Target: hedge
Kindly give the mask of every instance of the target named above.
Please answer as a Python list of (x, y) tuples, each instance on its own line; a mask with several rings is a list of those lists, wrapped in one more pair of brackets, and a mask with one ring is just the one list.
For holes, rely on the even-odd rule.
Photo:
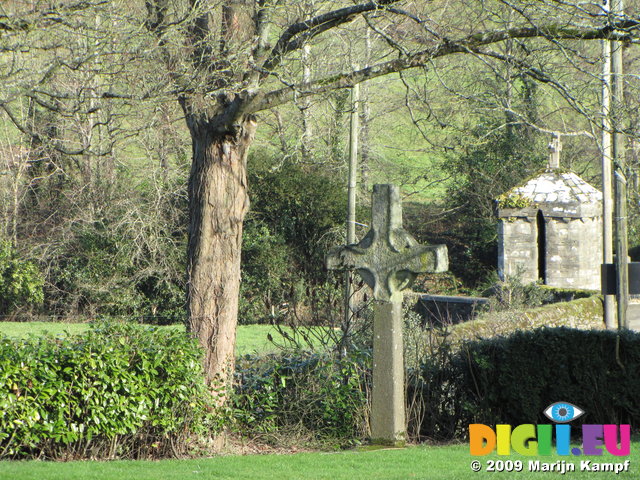
[(58, 459), (107, 457), (132, 458), (162, 456), (184, 452), (191, 437), (211, 427), (216, 418), (209, 413), (211, 402), (209, 391), (204, 384), (201, 363), (201, 352), (196, 343), (177, 330), (122, 324), (95, 326), (85, 334), (57, 338), (49, 336), (19, 340), (0, 338), (0, 458), (54, 458)]
[(499, 424), (550, 423), (542, 413), (550, 404), (560, 401), (571, 402), (587, 412), (572, 424), (640, 424), (640, 334), (630, 331), (616, 332), (600, 330), (581, 330), (559, 327), (517, 332), (508, 336), (469, 342), (456, 351), (447, 351), (429, 359), (418, 372), (413, 372), (408, 398), (420, 398), (426, 405), (425, 414), (413, 428), (420, 437), (442, 438), (464, 437), (470, 423)]

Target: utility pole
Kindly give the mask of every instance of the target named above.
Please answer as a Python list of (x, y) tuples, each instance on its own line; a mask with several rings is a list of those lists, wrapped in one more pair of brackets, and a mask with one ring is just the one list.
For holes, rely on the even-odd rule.
[[(602, 182), (603, 204), (603, 264), (613, 264), (613, 204), (612, 163), (610, 103), (611, 95), (611, 42), (606, 39), (602, 41), (603, 61), (602, 110)], [(617, 327), (613, 295), (604, 295), (604, 320), (607, 329), (613, 329)], [(609, 0), (604, 0), (603, 10), (609, 12)]]
[[(360, 181), (362, 191), (367, 191), (369, 186), (371, 155), (371, 141), (370, 136), (371, 114), (371, 106), (368, 83), (363, 82), (361, 89), (360, 103), (362, 107), (360, 138), (360, 172), (361, 176)], [(371, 41), (371, 29), (367, 28), (365, 32), (365, 50), (364, 55), (365, 63), (364, 68), (370, 67), (371, 52), (372, 48)]]
[[(358, 157), (359, 117), (359, 84), (352, 86), (351, 96), (350, 133), (349, 152), (348, 195), (346, 224), (347, 236), (346, 241), (347, 245), (356, 244), (356, 205)], [(341, 329), (342, 331), (342, 345), (340, 346), (341, 354), (346, 356), (347, 344), (353, 312), (353, 271), (346, 271), (345, 275), (344, 312), (344, 317)]]
[[(303, 129), (302, 138), (302, 154), (304, 159), (308, 161), (311, 157), (312, 149), (312, 135), (313, 137), (311, 118), (311, 100), (307, 97), (302, 99), (299, 108), (302, 114)], [(310, 59), (311, 53), (311, 45), (305, 44), (302, 49), (303, 81), (305, 84), (311, 82), (311, 63)]]
[[(628, 329), (627, 310), (629, 298), (628, 289), (628, 250), (627, 227), (627, 197), (626, 166), (624, 150), (624, 139), (622, 133), (623, 81), (622, 73), (622, 53), (623, 45), (621, 41), (611, 39), (611, 67), (612, 77), (610, 109), (611, 113), (612, 149), (612, 159), (614, 172), (615, 220), (616, 273), (618, 329)], [(610, 14), (614, 22), (623, 17), (624, 9), (623, 0), (611, 0), (611, 7)]]

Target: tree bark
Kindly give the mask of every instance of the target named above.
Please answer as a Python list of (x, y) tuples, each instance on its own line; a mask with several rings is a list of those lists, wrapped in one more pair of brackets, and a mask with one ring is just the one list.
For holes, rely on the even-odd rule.
[[(256, 123), (253, 117), (244, 118), (241, 123), (223, 132), (213, 128), (211, 122), (187, 117), (192, 138), (193, 156), (188, 189), (190, 218), (188, 247), (187, 286), (188, 329), (199, 341), (205, 352), (204, 365), (207, 382), (213, 389), (221, 384), (227, 385), (233, 372), (240, 278), (240, 263), (243, 221), (249, 205), (246, 176), (246, 162), (248, 149), (254, 137)], [(224, 388), (218, 396), (220, 404), (224, 402), (226, 394)]]

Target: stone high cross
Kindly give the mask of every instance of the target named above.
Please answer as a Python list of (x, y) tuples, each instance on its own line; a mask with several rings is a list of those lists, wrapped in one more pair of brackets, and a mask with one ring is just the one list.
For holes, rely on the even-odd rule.
[(410, 286), (417, 274), (428, 272), (445, 272), (448, 268), (447, 248), (443, 245), (422, 246), (407, 232), (402, 227), (402, 209), (398, 187), (393, 185), (374, 185), (372, 197), (372, 217), (371, 228), (367, 234), (358, 244), (333, 248), (326, 257), (327, 268), (337, 270), (355, 269), (372, 290), (375, 302), (374, 318), (373, 371), (371, 426), (372, 443), (402, 445), (406, 439), (404, 373), (402, 327), (402, 290)]

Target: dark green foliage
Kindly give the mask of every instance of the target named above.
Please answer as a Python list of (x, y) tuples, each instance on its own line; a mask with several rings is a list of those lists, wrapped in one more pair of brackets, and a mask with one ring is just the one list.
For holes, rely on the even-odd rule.
[(243, 324), (254, 323), (268, 323), (273, 317), (278, 306), (286, 302), (290, 292), (287, 287), (293, 279), (293, 274), (290, 263), (291, 255), (291, 250), (286, 244), (282, 236), (272, 234), (268, 226), (261, 221), (251, 221), (246, 223), (243, 234), (242, 275), (239, 322)]
[(86, 334), (61, 338), (46, 337), (23, 340), (0, 339), (0, 458), (61, 458), (166, 456), (184, 451), (191, 436), (203, 432), (214, 421), (209, 412), (212, 401), (203, 379), (200, 348), (180, 331), (121, 324), (96, 326)]
[(319, 285), (324, 284), (327, 278), (324, 268), (324, 257), (329, 247), (340, 243), (340, 228), (343, 224), (346, 210), (346, 196), (342, 184), (324, 173), (321, 168), (288, 162), (275, 167), (274, 159), (254, 157), (250, 160), (253, 164), (249, 178), (251, 201), (251, 211), (245, 223), (242, 258), (242, 294), (239, 323), (262, 323), (276, 318), (281, 304), (301, 302), (310, 290), (317, 290)]
[(0, 241), (0, 316), (9, 316), (19, 311), (42, 305), (43, 299), (43, 278), (37, 266), (32, 262), (20, 260), (16, 252), (9, 243)]
[(233, 397), (234, 413), (238, 428), (244, 431), (275, 433), (279, 431), (311, 434), (315, 439), (338, 438), (345, 440), (363, 437), (366, 430), (367, 408), (367, 386), (370, 380), (367, 367), (368, 355), (361, 354), (341, 359), (331, 355), (303, 353), (276, 355), (261, 358), (247, 357), (239, 360), (236, 370), (237, 388)]
[(52, 291), (49, 301), (58, 305), (62, 304), (69, 311), (80, 314), (129, 315), (137, 313), (143, 304), (143, 297), (131, 284), (130, 278), (135, 268), (131, 242), (117, 233), (106, 220), (105, 222), (96, 222), (92, 225), (79, 227), (74, 233), (73, 240), (65, 246), (69, 249), (68, 254), (60, 258), (53, 275), (56, 286)]
[(447, 194), (446, 209), (454, 214), (447, 220), (448, 230), (438, 240), (448, 244), (451, 271), (471, 287), (476, 287), (495, 266), (497, 254), (497, 232), (494, 214), (494, 200), (544, 167), (547, 155), (545, 138), (525, 123), (536, 124), (538, 99), (536, 84), (525, 75), (515, 75), (509, 79), (508, 84), (504, 83), (506, 77), (496, 76), (493, 83), (488, 81), (487, 87), (508, 96), (511, 108), (524, 112), (524, 117), (517, 117), (508, 110), (499, 116), (481, 109), (477, 112), (476, 126), (470, 131), (466, 130), (461, 134), (460, 143), (463, 147), (459, 155), (451, 154), (442, 167), (452, 178)]
[(182, 187), (178, 184), (166, 183), (140, 184), (135, 192), (121, 192), (122, 196), (130, 194), (133, 202), (103, 206), (100, 219), (89, 223), (80, 223), (72, 225), (68, 235), (56, 250), (56, 255), (47, 259), (49, 266), (45, 302), (48, 312), (64, 315), (92, 317), (96, 315), (120, 317), (126, 316), (146, 323), (165, 324), (182, 322), (184, 315), (184, 288), (186, 248), (186, 204), (179, 194)]
[(560, 401), (568, 401), (578, 406), (587, 413), (574, 424), (627, 424), (638, 425), (640, 421), (640, 382), (637, 377), (640, 366), (640, 334), (628, 331), (619, 334), (619, 363), (616, 357), (616, 344), (618, 337), (617, 332), (577, 330), (561, 327), (518, 332), (510, 336), (466, 343), (456, 354), (448, 350), (441, 355), (429, 359), (422, 368), (422, 374), (413, 380), (411, 388), (417, 389), (426, 400), (428, 410), (418, 430), (423, 437), (450, 438), (464, 436), (470, 423), (498, 424), (549, 423), (543, 412), (550, 404)]
[(561, 400), (579, 405), (586, 413), (578, 422), (619, 424), (624, 423), (638, 424), (640, 413), (640, 383), (636, 379), (640, 366), (640, 335), (630, 332), (620, 334), (620, 359), (623, 369), (616, 360), (616, 333), (604, 331), (584, 331), (565, 328), (559, 328), (517, 333), (506, 339), (501, 339), (470, 345), (464, 354), (471, 358), (471, 368), (466, 371), (464, 387), (471, 392), (472, 413), (478, 420), (505, 423), (544, 423), (543, 410), (552, 403)]
[(294, 251), (295, 256), (292, 260), (308, 274), (317, 277), (323, 269), (323, 261), (327, 246), (332, 244), (333, 238), (326, 238), (329, 233), (338, 226), (343, 225), (346, 212), (346, 195), (343, 184), (334, 177), (328, 176), (321, 168), (290, 163), (286, 163), (276, 170), (267, 169), (265, 165), (256, 165), (249, 179), (252, 207), (249, 221), (260, 221), (267, 225), (273, 234), (281, 237)]
[(476, 284), (484, 278), (489, 270), (494, 267), (497, 254), (497, 235), (496, 222), (493, 216), (494, 200), (500, 195), (524, 181), (542, 167), (546, 158), (543, 149), (542, 140), (525, 128), (496, 129), (497, 124), (479, 125), (472, 134), (479, 142), (454, 161), (447, 163), (444, 168), (456, 179), (448, 193), (448, 207), (456, 210), (455, 226), (450, 233), (449, 237), (452, 272), (470, 284)]

